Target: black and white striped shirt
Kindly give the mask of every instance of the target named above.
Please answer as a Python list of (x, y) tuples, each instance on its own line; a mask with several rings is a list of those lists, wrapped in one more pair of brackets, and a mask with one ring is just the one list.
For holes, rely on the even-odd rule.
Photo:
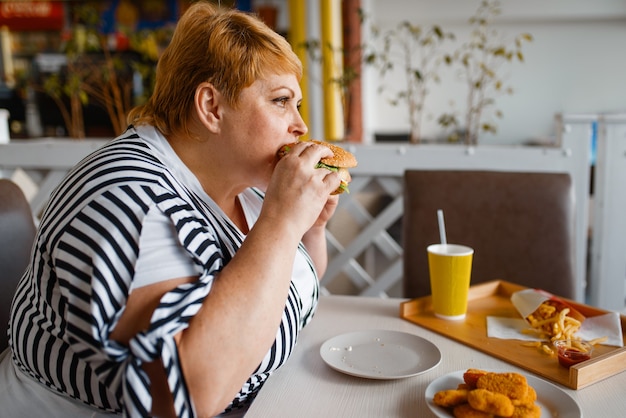
[[(193, 417), (194, 411), (181, 370), (173, 335), (186, 328), (210, 290), (213, 278), (231, 259), (245, 238), (216, 205), (183, 180), (153, 152), (150, 141), (165, 141), (153, 128), (131, 129), (84, 159), (71, 171), (52, 195), (41, 221), (31, 264), (19, 285), (13, 302), (10, 335), (14, 363), (21, 371), (50, 388), (93, 407), (134, 417), (150, 415), (151, 403), (148, 378), (141, 368), (142, 363), (160, 358), (164, 364), (178, 417)], [(166, 294), (152, 316), (150, 328), (131, 340), (127, 348), (109, 338), (128, 296), (139, 251), (139, 239), (146, 214), (155, 207), (169, 218), (190, 258), (203, 273), (196, 282), (182, 285)], [(299, 331), (313, 316), (318, 296), (317, 276), (304, 247), (300, 244), (299, 255), (307, 261), (308, 279), (314, 281), (312, 295), (301, 295), (293, 280), (274, 345), (240, 391), (227, 410), (247, 405), (271, 373), (285, 362), (294, 348)], [(263, 196), (258, 190), (247, 189), (246, 198), (257, 201), (259, 211)], [(308, 298), (309, 309), (303, 309), (303, 300)]]

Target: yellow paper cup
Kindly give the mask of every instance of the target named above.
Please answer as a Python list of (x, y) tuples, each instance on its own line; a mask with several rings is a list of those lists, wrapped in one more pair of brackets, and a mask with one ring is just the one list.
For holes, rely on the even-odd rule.
[(467, 308), (468, 294), (470, 283), (472, 264), (474, 250), (467, 246), (452, 244), (434, 244), (427, 247), (433, 307), (435, 315), (443, 319), (460, 320), (465, 318)]

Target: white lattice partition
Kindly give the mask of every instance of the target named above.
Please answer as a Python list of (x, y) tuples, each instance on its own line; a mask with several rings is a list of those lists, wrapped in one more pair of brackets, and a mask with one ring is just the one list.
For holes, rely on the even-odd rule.
[[(358, 294), (369, 296), (384, 296), (386, 291), (402, 278), (402, 248), (397, 235), (393, 236), (387, 230), (401, 219), (403, 210), (402, 184), (400, 177), (374, 176), (356, 176), (350, 186), (351, 193), (341, 197), (336, 217), (330, 224), (328, 234), (329, 250), (332, 257), (322, 284), (328, 292), (328, 285), (342, 273), (348, 277)], [(341, 217), (343, 211), (358, 226), (358, 233), (352, 237), (348, 247), (343, 246), (333, 233), (334, 228), (345, 231), (345, 218)], [(389, 202), (384, 199), (366, 200), (359, 199), (360, 195), (369, 193), (388, 198)], [(372, 209), (380, 205), (381, 201), (386, 205), (377, 213), (371, 214)]]

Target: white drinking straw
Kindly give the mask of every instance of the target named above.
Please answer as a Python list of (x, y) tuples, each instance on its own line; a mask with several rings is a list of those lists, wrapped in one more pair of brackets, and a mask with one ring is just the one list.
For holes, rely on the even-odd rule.
[(443, 212), (440, 208), (438, 211), (437, 209), (437, 214), (439, 227), (440, 237), (441, 244), (446, 245), (447, 243), (446, 235), (444, 217)]

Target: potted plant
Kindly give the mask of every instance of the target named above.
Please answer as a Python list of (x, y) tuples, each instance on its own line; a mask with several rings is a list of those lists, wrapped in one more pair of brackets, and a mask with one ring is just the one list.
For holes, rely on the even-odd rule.
[(458, 74), (467, 86), (467, 95), (465, 116), (462, 125), (454, 112), (441, 115), (438, 120), (439, 124), (445, 128), (451, 127), (455, 128), (450, 140), (461, 140), (468, 145), (476, 145), (480, 132), (497, 133), (497, 125), (487, 112), (492, 111), (493, 116), (500, 118), (503, 114), (495, 106), (496, 98), (504, 94), (513, 94), (512, 87), (506, 86), (501, 70), (503, 66), (516, 60), (520, 62), (524, 62), (524, 56), (522, 51), (523, 43), (532, 41), (532, 35), (525, 33), (515, 36), (513, 40), (509, 41), (498, 31), (492, 27), (493, 20), (501, 14), (500, 1), (482, 1), (475, 14), (468, 20), (472, 28), (469, 37), (451, 56), (447, 56), (445, 62), (449, 65), (456, 65), (459, 69)]
[[(405, 21), (400, 22), (395, 28), (382, 32), (373, 24), (370, 29), (374, 42), (366, 54), (365, 62), (376, 65), (382, 81), (378, 89), (379, 94), (385, 94), (393, 106), (406, 105), (410, 129), (408, 142), (417, 143), (422, 142), (421, 131), (424, 113), (427, 108), (427, 97), (433, 84), (443, 82), (441, 75), (442, 65), (450, 66), (467, 86), (466, 107), (464, 117), (454, 112), (445, 113), (437, 117), (438, 124), (445, 130), (453, 130), (447, 139), (452, 142), (462, 141), (469, 145), (476, 144), (480, 132), (496, 133), (497, 127), (492, 116), (501, 117), (501, 112), (494, 107), (497, 97), (503, 94), (513, 94), (513, 89), (504, 83), (503, 66), (517, 60), (523, 62), (523, 43), (532, 41), (532, 36), (527, 33), (518, 34), (511, 42), (493, 26), (495, 18), (501, 14), (500, 2), (496, 0), (484, 0), (469, 20), (471, 30), (467, 39), (459, 39), (461, 45), (452, 50), (453, 41), (457, 41), (458, 36), (443, 29), (440, 25), (424, 26)], [(393, 90), (384, 82), (398, 75), (398, 68), (404, 84), (399, 90)]]
[[(65, 36), (63, 51), (65, 58), (65, 67), (63, 72), (56, 72), (46, 75), (36, 89), (45, 93), (57, 104), (63, 118), (69, 136), (78, 139), (86, 137), (83, 116), (84, 107), (92, 103), (103, 109), (109, 118), (114, 134), (120, 134), (126, 127), (126, 116), (131, 107), (142, 102), (150, 95), (154, 82), (156, 63), (159, 53), (159, 45), (169, 42), (172, 30), (167, 27), (124, 34), (127, 43), (126, 47), (113, 49), (109, 45), (109, 37), (99, 30), (100, 11), (91, 4), (77, 4), (72, 7), (73, 24)], [(140, 80), (141, 88), (137, 86), (137, 76)]]
[[(429, 92), (430, 85), (440, 81), (438, 71), (441, 64), (449, 57), (444, 54), (441, 47), (444, 42), (455, 39), (455, 35), (450, 32), (446, 32), (438, 25), (427, 27), (413, 24), (408, 21), (402, 21), (395, 28), (382, 33), (373, 25), (371, 29), (374, 39), (382, 38), (382, 48), (380, 52), (373, 50), (366, 53), (366, 62), (377, 67), (382, 80), (389, 76), (393, 70), (399, 67), (404, 80), (404, 90), (392, 91), (388, 98), (391, 104), (395, 106), (405, 103), (408, 109), (408, 115), (410, 127), (409, 143), (419, 143), (421, 139), (421, 130), (426, 98)], [(378, 88), (379, 95), (389, 93), (390, 88), (383, 83)]]

